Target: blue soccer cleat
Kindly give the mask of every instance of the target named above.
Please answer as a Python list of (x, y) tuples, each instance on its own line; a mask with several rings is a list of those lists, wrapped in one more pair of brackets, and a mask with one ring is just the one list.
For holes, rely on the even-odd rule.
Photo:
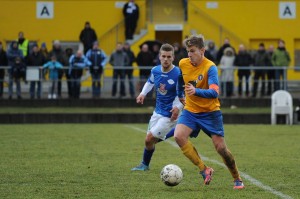
[(145, 171), (149, 170), (149, 166), (146, 165), (142, 163), (141, 164), (131, 169), (131, 171)]
[(245, 187), (241, 179), (236, 179), (238, 180), (234, 180), (234, 185), (233, 189), (241, 189), (245, 188)]
[(212, 177), (214, 170), (212, 168), (208, 167), (206, 169), (200, 172), (200, 173), (202, 176), (204, 180), (204, 184), (206, 185), (210, 185), (209, 184), (212, 179)]

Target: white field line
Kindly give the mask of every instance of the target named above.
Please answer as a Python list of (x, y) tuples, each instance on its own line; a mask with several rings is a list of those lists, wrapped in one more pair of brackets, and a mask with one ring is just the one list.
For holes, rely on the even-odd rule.
[[(244, 179), (248, 180), (250, 183), (260, 188), (273, 194), (278, 196), (283, 199), (294, 199), (290, 196), (282, 193), (283, 192), (278, 191), (267, 185), (264, 185), (263, 183), (247, 174), (243, 172), (240, 172), (240, 174), (243, 178)], [(208, 161), (218, 165), (222, 167), (227, 168), (224, 164), (216, 160), (212, 159), (211, 159), (200, 154), (202, 159), (206, 161)], [(124, 125), (124, 126), (135, 130), (140, 132), (145, 133), (145, 129), (141, 129), (141, 128), (129, 125)], [(166, 140), (166, 142), (167, 142), (174, 147), (178, 148), (178, 147), (177, 143), (170, 140)]]

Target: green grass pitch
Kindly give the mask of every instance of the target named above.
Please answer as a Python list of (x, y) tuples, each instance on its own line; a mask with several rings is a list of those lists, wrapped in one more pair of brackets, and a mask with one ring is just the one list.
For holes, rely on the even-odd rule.
[[(202, 133), (198, 138), (192, 140), (199, 153), (206, 158), (206, 164), (214, 168), (215, 172), (213, 180), (209, 186), (204, 185), (196, 167), (184, 157), (179, 148), (175, 147), (173, 138), (168, 142), (158, 143), (148, 172), (133, 172), (129, 170), (141, 162), (146, 124), (62, 124), (52, 125), (1, 125), (0, 138), (0, 198), (10, 198), (14, 199), (33, 198), (39, 199), (44, 198), (85, 198), (90, 199), (95, 198), (136, 198), (140, 199), (149, 198), (176, 198), (180, 199), (199, 198), (229, 198), (255, 198), (259, 199), (288, 198), (300, 198), (300, 126), (243, 125), (225, 125), (225, 133), (226, 143), (234, 155), (240, 171), (251, 178), (243, 179), (246, 186), (245, 190), (232, 190), (233, 182), (228, 170), (221, 165), (221, 159), (215, 151), (209, 138)], [(180, 166), (184, 175), (183, 180), (177, 187), (167, 187), (160, 180), (160, 170), (166, 165), (172, 163)], [(256, 185), (253, 179), (259, 181), (260, 184)]]

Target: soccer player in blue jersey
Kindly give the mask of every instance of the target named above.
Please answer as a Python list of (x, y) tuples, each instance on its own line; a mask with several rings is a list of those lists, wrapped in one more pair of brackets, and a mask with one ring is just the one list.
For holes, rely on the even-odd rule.
[(155, 86), (156, 90), (156, 106), (152, 116), (149, 122), (147, 133), (145, 140), (145, 146), (144, 150), (143, 157), (141, 164), (131, 169), (133, 171), (144, 171), (149, 170), (149, 165), (153, 154), (155, 150), (155, 144), (160, 141), (165, 139), (167, 134), (173, 135), (177, 119), (180, 111), (183, 107), (182, 103), (178, 100), (176, 88), (178, 79), (180, 72), (179, 68), (173, 65), (172, 63), (174, 59), (174, 48), (169, 44), (163, 44), (160, 49), (159, 57), (161, 64), (152, 68), (150, 77), (143, 87), (142, 91), (136, 99), (137, 104), (143, 104), (145, 98), (148, 92)]

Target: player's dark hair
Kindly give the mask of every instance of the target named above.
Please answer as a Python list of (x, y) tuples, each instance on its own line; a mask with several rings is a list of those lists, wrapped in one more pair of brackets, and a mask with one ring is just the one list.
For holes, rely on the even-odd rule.
[(163, 44), (160, 49), (160, 53), (162, 51), (167, 51), (167, 52), (171, 51), (174, 56), (174, 47), (171, 45), (167, 43), (165, 44)]
[(204, 48), (205, 46), (204, 39), (203, 35), (191, 35), (191, 36), (184, 40), (185, 45), (186, 47), (190, 47), (194, 46), (200, 49)]

